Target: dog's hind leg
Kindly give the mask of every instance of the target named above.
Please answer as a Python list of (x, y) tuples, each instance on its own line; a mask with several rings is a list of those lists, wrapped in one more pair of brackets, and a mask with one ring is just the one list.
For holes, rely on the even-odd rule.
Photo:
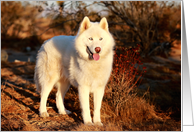
[(56, 82), (56, 80), (50, 80), (50, 83), (49, 81), (46, 85), (46, 83), (42, 86), (41, 91), (41, 95), (40, 106), (39, 110), (40, 112), (40, 116), (43, 117), (48, 117), (49, 115), (47, 112), (46, 105), (49, 94), (51, 91), (53, 87)]
[(56, 86), (58, 90), (56, 94), (56, 103), (58, 110), (59, 114), (68, 114), (72, 113), (70, 111), (65, 109), (64, 103), (64, 99), (65, 95), (68, 90), (70, 86), (70, 85), (69, 81), (64, 79), (60, 79), (56, 84)]

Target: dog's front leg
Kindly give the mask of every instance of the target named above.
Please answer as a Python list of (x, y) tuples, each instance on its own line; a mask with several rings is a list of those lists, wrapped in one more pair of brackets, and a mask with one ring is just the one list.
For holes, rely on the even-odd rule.
[(101, 103), (103, 98), (104, 92), (104, 87), (100, 87), (96, 89), (93, 94), (94, 94), (94, 114), (93, 121), (95, 125), (97, 125), (102, 126), (103, 124), (102, 125), (100, 115)]
[(89, 87), (87, 86), (79, 86), (78, 88), (79, 96), (80, 104), (82, 111), (82, 116), (84, 123), (84, 124), (89, 125), (93, 125), (93, 124), (91, 120), (90, 110), (89, 101)]

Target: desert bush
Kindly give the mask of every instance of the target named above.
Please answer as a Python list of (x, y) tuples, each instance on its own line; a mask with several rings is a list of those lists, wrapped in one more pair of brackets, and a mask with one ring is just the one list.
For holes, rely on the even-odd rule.
[[(36, 7), (29, 4), (24, 5), (20, 2), (4, 1), (1, 4), (1, 23), (2, 27), (1, 31), (2, 35), (2, 39), (10, 36), (23, 37), (21, 38), (38, 35), (41, 37), (48, 33), (53, 36), (65, 34), (66, 35), (76, 35), (80, 23), (83, 19), (84, 16), (88, 16), (92, 21), (99, 21), (105, 14), (101, 12), (108, 12), (106, 16), (108, 20), (110, 29), (116, 39), (117, 45), (128, 46), (134, 46), (134, 44), (139, 43), (141, 47), (139, 48), (146, 54), (149, 52), (153, 42), (159, 43), (166, 42), (171, 42), (175, 39), (180, 39), (181, 11), (181, 5), (174, 2), (167, 2), (145, 1), (147, 2), (139, 1), (109, 1), (95, 2), (88, 4), (84, 2), (78, 1), (72, 1), (58, 2), (57, 6), (53, 4), (49, 7), (47, 2), (37, 2)], [(44, 18), (47, 22), (46, 26), (42, 26), (43, 21), (38, 21), (40, 14), (45, 14)], [(93, 6), (97, 6), (95, 5), (101, 6), (102, 10), (100, 11), (91, 10)], [(51, 35), (45, 38), (47, 39), (51, 37)]]
[[(176, 39), (181, 39), (181, 32), (180, 28), (181, 22), (181, 5), (174, 2), (167, 2), (145, 1), (147, 2), (141, 1), (108, 1), (94, 2), (90, 4), (86, 4), (85, 2), (72, 2), (66, 1), (68, 2), (58, 2), (60, 7), (58, 15), (53, 20), (48, 28), (55, 28), (58, 30), (60, 30), (66, 34), (69, 34), (64, 27), (69, 26), (71, 30), (69, 35), (75, 35), (84, 16), (88, 16), (92, 21), (99, 21), (102, 16), (106, 15), (109, 23), (110, 30), (116, 40), (117, 45), (128, 47), (135, 47), (138, 42), (140, 45), (141, 54), (144, 56), (151, 55), (149, 54), (153, 49), (153, 43), (160, 45), (164, 42), (168, 42), (170, 44)], [(93, 10), (89, 10), (96, 5), (103, 9), (99, 12)], [(55, 12), (53, 9), (51, 12)], [(105, 14), (101, 12), (106, 12)]]
[(114, 31), (114, 35), (119, 41), (125, 45), (130, 42), (138, 42), (141, 46), (141, 50), (146, 54), (148, 53), (151, 46), (150, 45), (154, 42), (160, 42), (173, 41), (177, 36), (180, 40), (180, 28), (177, 28), (178, 25), (181, 25), (181, 7), (179, 3), (178, 5), (174, 2), (167, 2), (161, 1), (163, 2), (149, 1), (121, 1), (123, 2), (117, 1), (101, 1), (103, 2), (98, 3), (104, 7), (107, 7), (109, 13), (108, 18), (109, 16), (109, 21), (112, 25), (115, 28), (119, 26), (121, 30), (117, 34), (117, 31)]
[(139, 47), (134, 49), (122, 48), (116, 48), (115, 52), (116, 52), (115, 56), (114, 57), (114, 62), (113, 69), (109, 84), (110, 84), (109, 88), (108, 88), (111, 92), (112, 104), (116, 109), (117, 116), (119, 114), (118, 111), (120, 111), (119, 108), (120, 107), (125, 104), (128, 100), (130, 95), (130, 92), (135, 88), (138, 81), (140, 80), (142, 73), (139, 73), (138, 69), (141, 64), (139, 57), (140, 57), (138, 52), (135, 51), (137, 51)]
[(132, 125), (136, 126), (141, 127), (148, 125), (146, 123), (154, 121), (162, 122), (162, 118), (157, 116), (155, 106), (148, 101), (150, 100), (145, 97), (149, 96), (149, 92), (145, 92), (143, 96), (141, 96), (137, 95), (137, 91), (139, 83), (141, 82), (141, 78), (146, 71), (146, 67), (142, 67), (140, 70), (140, 65), (143, 65), (141, 64), (139, 51), (138, 53), (140, 46), (138, 43), (137, 48), (122, 48), (117, 47), (115, 51), (113, 70), (109, 81), (106, 88), (104, 100), (106, 104), (105, 106), (102, 106), (102, 111), (108, 111), (110, 112), (106, 114), (108, 114), (113, 118), (109, 119), (113, 124), (117, 124), (116, 126), (120, 127), (121, 126), (125, 126), (125, 129), (131, 130), (130, 129), (134, 128)]
[[(95, 3), (95, 2), (91, 4), (86, 4), (85, 2), (79, 1), (57, 1), (57, 5), (53, 5), (53, 4), (49, 7), (42, 10), (44, 13), (42, 14), (46, 14), (43, 16), (48, 18), (48, 17), (52, 19), (48, 28), (48, 29), (52, 29), (56, 30), (61, 31), (61, 34), (74, 35), (76, 35), (77, 32), (80, 24), (84, 17), (87, 16), (89, 17), (91, 21), (98, 21), (102, 18), (101, 17), (97, 12), (93, 11), (89, 11), (88, 8), (89, 7)], [(47, 3), (43, 3), (46, 5), (47, 5)], [(42, 6), (40, 4), (40, 6), (38, 9)]]
[[(2, 1), (1, 4), (1, 28), (2, 26), (1, 32), (1, 36), (4, 37), (7, 35), (7, 32), (10, 27), (14, 24), (17, 19), (21, 17), (23, 8), (22, 7), (21, 2), (10, 2)], [(15, 28), (22, 28), (22, 25), (18, 25), (18, 23)]]
[[(36, 32), (34, 27), (32, 27), (34, 23), (33, 22), (35, 21), (35, 17), (37, 14), (36, 9), (34, 8), (29, 4), (28, 4), (25, 6), (23, 6), (21, 2), (9, 1), (2, 1), (1, 4), (1, 25), (2, 29), (1, 30), (1, 34), (2, 38), (5, 38), (10, 36), (15, 38), (19, 37), (19, 34), (23, 32), (26, 32), (26, 29), (29, 25), (29, 32), (33, 34), (30, 35), (36, 35)], [(11, 31), (11, 33), (7, 33)]]
[(42, 42), (41, 38), (37, 35), (39, 34), (38, 31), (40, 31), (41, 27), (39, 27), (40, 22), (41, 23), (39, 19), (36, 18), (38, 14), (38, 11), (31, 5), (27, 2), (11, 1), (2, 1), (1, 4), (1, 36), (2, 48), (13, 48), (19, 50), (23, 50), (28, 46), (32, 48), (30, 49), (35, 49), (35, 46), (40, 45)]

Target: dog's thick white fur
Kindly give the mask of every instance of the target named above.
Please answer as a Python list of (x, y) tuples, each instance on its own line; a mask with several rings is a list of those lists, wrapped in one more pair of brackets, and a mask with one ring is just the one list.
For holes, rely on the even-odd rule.
[[(112, 36), (109, 32), (108, 25), (106, 18), (102, 18), (100, 22), (91, 22), (86, 16), (82, 22), (79, 29), (77, 36), (57, 36), (45, 41), (38, 52), (35, 70), (35, 74), (34, 78), (38, 92), (39, 90), (41, 95), (40, 107), (39, 111), (41, 117), (48, 117), (49, 115), (47, 112), (46, 105), (47, 99), (50, 92), (54, 86), (58, 89), (56, 96), (56, 105), (58, 109), (59, 114), (67, 114), (72, 113), (64, 108), (64, 97), (71, 84), (72, 85), (78, 88), (80, 104), (82, 111), (82, 115), (84, 124), (92, 125), (93, 124), (102, 125), (100, 115), (101, 104), (104, 93), (105, 87), (110, 76), (112, 68), (113, 60), (113, 48), (115, 44)], [(91, 119), (89, 103), (89, 93), (93, 93), (94, 97), (94, 112), (93, 123)]]

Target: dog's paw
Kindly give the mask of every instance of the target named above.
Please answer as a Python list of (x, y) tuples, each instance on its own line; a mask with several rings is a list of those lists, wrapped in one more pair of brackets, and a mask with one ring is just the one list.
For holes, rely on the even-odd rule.
[(94, 125), (98, 126), (102, 126), (104, 125), (100, 122), (95, 122)]
[(88, 126), (92, 126), (95, 125), (91, 122), (85, 122), (87, 123), (83, 123)]
[(46, 112), (42, 112), (41, 114), (40, 112), (40, 117), (49, 117), (49, 114)]

